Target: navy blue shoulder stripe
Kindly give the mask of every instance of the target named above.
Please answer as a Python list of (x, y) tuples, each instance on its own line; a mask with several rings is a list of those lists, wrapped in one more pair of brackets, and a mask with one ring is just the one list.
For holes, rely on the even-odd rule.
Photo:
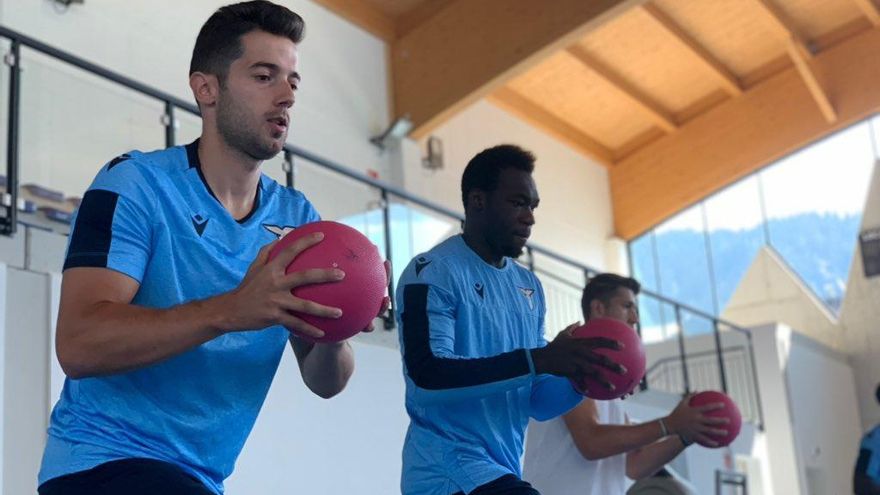
[(404, 308), (401, 316), (404, 348), (404, 359), (408, 375), (418, 387), (431, 390), (449, 389), (482, 385), (515, 378), (531, 373), (527, 358), (527, 351), (520, 349), (490, 357), (461, 359), (440, 358), (434, 355), (430, 347), (429, 336), (430, 331), (427, 307), (429, 286), (424, 284), (411, 284), (404, 287)]
[(130, 159), (132, 157), (128, 154), (124, 154), (115, 158), (108, 163), (107, 167), (107, 171), (109, 171), (117, 165), (125, 161)]
[(867, 449), (860, 449), (855, 468), (855, 472), (859, 474), (866, 474), (869, 466), (872, 455), (871, 451)]
[(118, 200), (118, 194), (110, 191), (102, 190), (89, 190), (85, 194), (79, 207), (66, 260), (63, 269), (78, 267), (106, 267), (112, 239), (112, 224)]

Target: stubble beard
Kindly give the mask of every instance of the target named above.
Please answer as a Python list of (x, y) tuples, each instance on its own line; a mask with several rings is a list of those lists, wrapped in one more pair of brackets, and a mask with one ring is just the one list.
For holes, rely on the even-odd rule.
[[(219, 97), (217, 108), (217, 129), (221, 137), (230, 147), (255, 160), (260, 161), (271, 159), (279, 153), (280, 149), (275, 149), (272, 142), (266, 142), (261, 139), (260, 130), (249, 126), (247, 113), (229, 95)], [(287, 137), (282, 135), (282, 139)]]

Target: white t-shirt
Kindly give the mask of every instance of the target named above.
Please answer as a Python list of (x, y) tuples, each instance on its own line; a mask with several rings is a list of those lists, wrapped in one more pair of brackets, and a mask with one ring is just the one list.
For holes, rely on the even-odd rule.
[[(625, 453), (596, 461), (588, 461), (580, 454), (562, 416), (545, 422), (530, 421), (528, 428), (524, 460), (523, 479), (527, 481), (543, 495), (624, 495), (630, 482), (626, 477), (626, 460)], [(619, 400), (596, 401), (599, 422), (603, 424), (627, 424), (626, 417)]]

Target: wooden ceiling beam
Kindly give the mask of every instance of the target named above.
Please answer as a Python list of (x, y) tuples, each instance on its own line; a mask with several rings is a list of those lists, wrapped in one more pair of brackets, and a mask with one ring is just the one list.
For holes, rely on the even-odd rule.
[(816, 109), (814, 98), (806, 88), (797, 69), (791, 67), (753, 87), (741, 97), (730, 99), (691, 121), (674, 134), (667, 135), (635, 151), (615, 164), (609, 171), (616, 234), (625, 239), (632, 239), (676, 213), (737, 180), (829, 134), (868, 117), (880, 110), (880, 93), (876, 89), (876, 81), (880, 80), (880, 30), (870, 29), (819, 53), (812, 61), (835, 98), (838, 119), (828, 122)]
[(880, 8), (871, 0), (853, 0), (869, 21), (874, 27), (880, 26)]
[(452, 3), (455, 0), (428, 0), (419, 4), (410, 10), (398, 16), (395, 20), (397, 37), (404, 36)]
[(392, 49), (393, 79), (396, 117), (407, 116), (413, 123), (411, 137), (419, 139), (460, 110), (486, 96), (564, 47), (572, 45), (588, 33), (624, 12), (641, 4), (646, 0), (554, 0), (552, 8), (533, 0), (455, 0), (395, 41)]
[(663, 11), (652, 3), (645, 3), (641, 7), (656, 23), (693, 54), (719, 81), (726, 92), (733, 96), (742, 95), (743, 91), (741, 84), (738, 79), (730, 70)]
[(806, 59), (810, 59), (813, 55), (806, 40), (800, 34), (786, 14), (778, 7), (769, 0), (753, 0), (761, 9), (764, 14), (769, 26), (773, 29), (780, 40), (786, 40), (791, 39), (797, 49)]
[(837, 113), (829, 98), (828, 94), (821, 84), (815, 71), (812, 66), (812, 61), (804, 57), (792, 38), (786, 39), (786, 49), (794, 64), (797, 71), (800, 75), (807, 87), (811, 95), (827, 122), (832, 123), (837, 120)]
[(837, 118), (837, 113), (826, 90), (823, 86), (812, 63), (813, 55), (807, 44), (781, 10), (768, 0), (756, 0), (766, 14), (767, 19), (777, 32), (784, 45), (786, 50), (794, 65), (807, 87), (816, 104), (824, 117), (829, 123), (833, 123)]
[(610, 166), (612, 162), (612, 152), (605, 146), (544, 108), (511, 89), (503, 86), (487, 97), (490, 102), (511, 113), (528, 123), (563, 141), (582, 153), (606, 166)]
[(396, 38), (396, 29), (394, 20), (380, 10), (366, 2), (362, 1), (338, 0), (313, 0), (318, 4), (357, 25), (361, 27), (368, 32), (388, 43), (392, 43)]
[(630, 83), (594, 58), (585, 50), (577, 44), (567, 48), (567, 52), (588, 68), (615, 88), (624, 96), (648, 116), (662, 129), (667, 132), (674, 132), (678, 127), (671, 113), (642, 93)]

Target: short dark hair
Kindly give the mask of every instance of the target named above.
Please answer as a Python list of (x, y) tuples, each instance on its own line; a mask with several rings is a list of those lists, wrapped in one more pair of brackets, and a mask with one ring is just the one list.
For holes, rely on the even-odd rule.
[(502, 144), (482, 151), (472, 158), (467, 165), (462, 176), (461, 189), (463, 205), (467, 208), (468, 195), (474, 188), (489, 192), (493, 191), (497, 188), (501, 171), (512, 168), (532, 174), (534, 168), (535, 156), (530, 152), (512, 144)]
[(604, 304), (609, 304), (610, 300), (620, 288), (630, 289), (636, 296), (640, 291), (641, 286), (638, 281), (633, 278), (623, 276), (611, 273), (602, 273), (591, 278), (586, 285), (582, 293), (581, 306), (584, 317), (589, 320), (591, 311), (590, 305), (593, 300), (599, 300)]
[(241, 37), (249, 32), (260, 30), (274, 35), (286, 37), (297, 44), (303, 39), (305, 26), (304, 20), (297, 14), (284, 7), (265, 0), (254, 0), (221, 7), (204, 23), (197, 37), (190, 64), (190, 74), (201, 72), (216, 75), (221, 83), (225, 82), (231, 63), (243, 55)]

